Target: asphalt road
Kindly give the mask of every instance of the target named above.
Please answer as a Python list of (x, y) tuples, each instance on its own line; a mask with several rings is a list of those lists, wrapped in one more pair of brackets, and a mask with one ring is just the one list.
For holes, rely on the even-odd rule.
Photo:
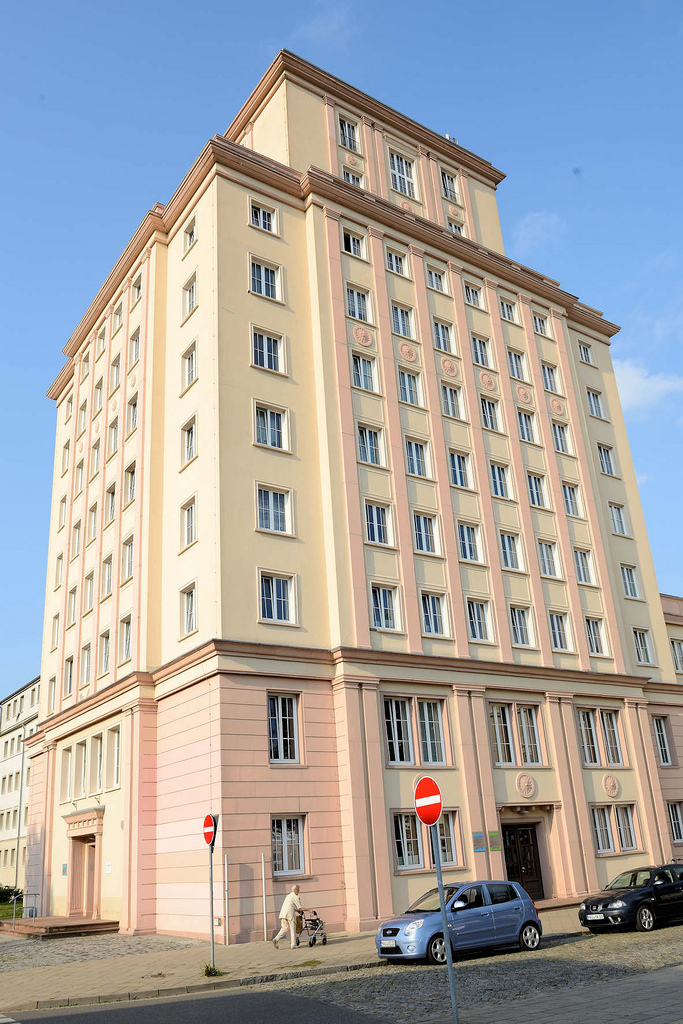
[(304, 998), (288, 993), (251, 991), (253, 992), (219, 993), (212, 995), (169, 997), (121, 1003), (8, 1013), (7, 1018), (18, 1022), (31, 1021), (59, 1024), (159, 1024), (257, 1024), (387, 1024), (380, 1018), (343, 1009), (326, 1002)]

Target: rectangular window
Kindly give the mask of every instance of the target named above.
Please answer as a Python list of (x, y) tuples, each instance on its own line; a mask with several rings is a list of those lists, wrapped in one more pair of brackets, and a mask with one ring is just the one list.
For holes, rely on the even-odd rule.
[(488, 614), (487, 603), (469, 599), (467, 601), (467, 611), (470, 639), (474, 641), (487, 641), (489, 637)]
[(75, 493), (79, 495), (83, 488), (84, 476), (84, 464), (82, 459), (76, 467), (75, 476)]
[(460, 452), (450, 451), (449, 456), (451, 483), (452, 485), (470, 489), (469, 455)]
[(80, 683), (81, 687), (88, 686), (90, 682), (91, 670), (91, 646), (88, 644), (81, 649), (81, 662), (80, 666), (81, 670), (81, 676)]
[(393, 303), (391, 308), (392, 314), (392, 327), (393, 333), (409, 338), (413, 338), (412, 329), (412, 319), (411, 310)]
[[(62, 750), (60, 791), (60, 798), (62, 802), (70, 800), (72, 795), (72, 747)], [(4, 866), (7, 866), (7, 852), (5, 849), (5, 855)]]
[(90, 572), (84, 579), (83, 597), (84, 613), (92, 610), (94, 602), (94, 572)]
[(120, 660), (122, 664), (131, 659), (132, 641), (132, 625), (131, 618), (128, 616), (120, 621)]
[(59, 614), (54, 614), (52, 622), (52, 629), (51, 644), (53, 650), (58, 646), (59, 636), (59, 624), (60, 618)]
[(518, 410), (517, 414), (520, 439), (528, 442), (535, 443), (536, 441), (535, 419), (533, 414)]
[(594, 655), (601, 655), (605, 653), (603, 639), (602, 620), (586, 617), (585, 619), (586, 633), (588, 642), (589, 652)]
[(623, 761), (618, 729), (618, 712), (604, 709), (600, 711), (600, 715), (607, 762), (609, 765), (616, 766), (622, 765)]
[(357, 125), (346, 118), (339, 117), (340, 145), (354, 152), (358, 151)]
[(401, 401), (413, 405), (421, 405), (420, 394), (420, 381), (419, 374), (400, 369), (398, 370), (399, 387), (399, 397)]
[(675, 842), (683, 842), (683, 816), (681, 808), (681, 803), (675, 802), (669, 802), (667, 805), (673, 840)]
[(491, 704), (490, 709), (491, 732), (494, 751), (495, 765), (511, 765), (515, 763), (515, 758), (510, 716), (510, 706), (506, 704)]
[(430, 700), (418, 700), (417, 704), (422, 762), (426, 764), (445, 764), (442, 718), (442, 705), (440, 701)]
[[(258, 514), (258, 528), (263, 530), (286, 533), (290, 532), (288, 522), (288, 514), (289, 496), (288, 492), (259, 486), (257, 490)], [(195, 530), (194, 501), (190, 506), (186, 506), (186, 527), (187, 525), (187, 513), (192, 507), (192, 524), (193, 540)]]
[(458, 523), (458, 537), (460, 558), (464, 560), (473, 561), (479, 561), (478, 540), (478, 527), (463, 523)]
[(434, 338), (434, 344), (435, 348), (449, 353), (452, 352), (452, 330), (451, 325), (439, 320), (433, 320)]
[(268, 700), (269, 756), (270, 762), (295, 763), (299, 761), (297, 718), (297, 696), (269, 695)]
[(500, 535), (502, 562), (503, 568), (516, 570), (520, 569), (519, 546), (519, 539), (517, 535), (501, 532)]
[(429, 476), (429, 469), (427, 457), (427, 447), (426, 443), (405, 439), (406, 453), (407, 473), (418, 476), (425, 477)]
[(138, 416), (138, 396), (136, 395), (128, 402), (127, 409), (127, 433), (129, 434), (136, 429)]
[(593, 583), (592, 561), (590, 551), (575, 548), (573, 551), (575, 568), (577, 581), (580, 583), (589, 584)]
[(508, 349), (507, 351), (510, 376), (520, 380), (526, 380), (524, 360), (524, 355), (521, 353), (511, 349)]
[(616, 475), (612, 453), (613, 449), (608, 446), (597, 444), (601, 470), (605, 474), (613, 476)]
[(477, 307), (482, 308), (481, 293), (481, 289), (468, 283), (464, 284), (465, 301), (470, 304)]
[(282, 450), (284, 446), (284, 423), (285, 417), (282, 411), (263, 406), (257, 405), (255, 409), (256, 443), (262, 445)]
[(281, 336), (253, 330), (253, 365), (276, 372), (282, 372), (282, 352), (283, 340)]
[(601, 393), (587, 388), (587, 394), (589, 410), (592, 415), (598, 418), (604, 419)]
[(279, 296), (279, 268), (252, 260), (251, 263), (251, 289), (252, 293), (271, 299), (277, 299)]
[(427, 281), (428, 287), (441, 292), (445, 292), (444, 274), (441, 272), (431, 268), (427, 268)]
[(578, 714), (579, 729), (583, 761), (585, 765), (599, 765), (600, 761), (599, 757), (596, 733), (594, 711), (586, 709), (579, 709)]
[(102, 567), (102, 597), (104, 598), (112, 594), (112, 557), (110, 556), (103, 560)]
[(544, 478), (531, 473), (527, 473), (527, 479), (530, 504), (535, 507), (546, 508), (544, 485)]
[(491, 463), (490, 467), (492, 488), (492, 492), (494, 496), (507, 499), (509, 498), (508, 475), (508, 467), (497, 463)]
[(593, 821), (593, 828), (596, 847), (598, 853), (608, 853), (614, 851), (614, 845), (610, 818), (609, 809), (603, 806), (591, 808)]
[(497, 401), (493, 401), (480, 395), (480, 401), (483, 427), (495, 431), (499, 431), (498, 412), (498, 405)]
[(108, 630), (107, 632), (102, 633), (99, 640), (99, 672), (103, 675), (109, 673), (110, 653), (110, 634)]
[(543, 383), (544, 389), (551, 392), (558, 393), (557, 371), (556, 367), (546, 363), (542, 363), (541, 366)]
[(636, 573), (635, 567), (622, 564), (620, 567), (621, 571), (621, 575), (624, 592), (626, 597), (633, 598), (639, 598)]
[(66, 520), (66, 495), (60, 499), (58, 510), (58, 529), (62, 529), (64, 527)]
[(406, 276), (406, 258), (404, 255), (388, 249), (386, 252), (386, 265), (388, 270), (402, 276)]
[(453, 418), (462, 419), (461, 405), (460, 400), (460, 388), (442, 383), (441, 387), (442, 403), (444, 414)]
[(668, 730), (666, 717), (656, 716), (653, 719), (653, 723), (659, 762), (663, 766), (672, 766), (672, 761), (668, 739)]
[(442, 195), (449, 200), (458, 203), (459, 201), (456, 178), (455, 175), (449, 173), (441, 169)]
[(489, 344), (488, 340), (472, 335), (471, 339), (472, 343), (472, 349), (473, 361), (477, 364), (486, 367), (490, 367)]
[(619, 535), (627, 535), (626, 520), (625, 515), (624, 506), (619, 504), (609, 503), (610, 518), (613, 532)]
[(548, 335), (547, 324), (547, 318), (543, 316), (533, 313), (532, 315), (534, 331), (539, 334), (546, 336)]
[(94, 415), (101, 410), (103, 402), (103, 381), (102, 378), (95, 384), (93, 399), (93, 415)]
[(530, 614), (529, 609), (515, 606), (511, 606), (510, 613), (512, 640), (513, 644), (520, 646), (531, 646), (532, 642), (530, 631)]
[(538, 709), (533, 705), (517, 705), (517, 715), (522, 763), (526, 765), (538, 765), (542, 763), (537, 721)]
[(78, 433), (84, 432), (87, 422), (87, 401), (83, 402), (79, 409)]
[(108, 489), (105, 495), (105, 518), (107, 525), (114, 520), (116, 512), (116, 488), (114, 483)]
[(634, 629), (633, 633), (637, 660), (639, 664), (649, 665), (652, 664), (652, 658), (649, 640), (649, 631), (646, 630)]
[(457, 855), (456, 832), (456, 811), (444, 811), (439, 821), (438, 827), (441, 861), (442, 865), (456, 865), (458, 862)]
[(423, 867), (423, 862), (421, 842), (421, 835), (416, 815), (412, 813), (394, 814), (394, 834), (397, 869), (418, 868)]
[(465, 235), (464, 227), (461, 223), (448, 219), (447, 224), (448, 230), (457, 235)]
[(388, 519), (388, 511), (386, 506), (365, 502), (366, 529), (367, 542), (388, 545), (390, 542), (389, 538)]
[(343, 230), (343, 247), (344, 251), (356, 257), (362, 258), (364, 254), (364, 241), (362, 237), (354, 234), (347, 230)]
[(63, 447), (62, 454), (62, 475), (68, 471), (70, 462), (70, 443), (68, 440)]
[(583, 343), (579, 343), (579, 356), (581, 361), (592, 365), (593, 363), (591, 350), (591, 346), (587, 345)]
[(415, 197), (415, 191), (413, 177), (413, 162), (396, 153), (390, 152), (390, 164), (392, 188), (410, 197)]
[(543, 541), (539, 541), (538, 543), (540, 570), (542, 575), (554, 577), (558, 576), (556, 560), (556, 544)]
[(501, 318), (510, 322), (516, 322), (515, 311), (515, 304), (503, 299), (499, 299), (500, 307), (500, 312)]
[(183, 355), (182, 361), (183, 389), (187, 388), (196, 379), (197, 373), (196, 342), (193, 342)]
[(51, 677), (48, 686), (48, 713), (50, 714), (54, 713), (56, 700), (56, 677)]
[(131, 537), (122, 544), (122, 581), (125, 581), (131, 578), (133, 574), (133, 540)]
[(580, 514), (578, 496), (578, 486), (562, 482), (562, 488), (565, 511), (568, 515), (578, 516)]
[(113, 322), (114, 334), (121, 328), (123, 321), (123, 313), (122, 306), (120, 303), (114, 311), (113, 318)]
[(90, 468), (91, 477), (94, 477), (99, 472), (100, 464), (100, 455), (101, 447), (99, 439), (93, 445), (91, 449)]
[(408, 700), (393, 698), (384, 698), (384, 713), (387, 747), (387, 759), (390, 764), (413, 764), (412, 733), (410, 722), (410, 709)]
[(68, 595), (67, 606), (67, 625), (73, 625), (76, 619), (77, 601), (77, 588), (75, 587), (70, 590)]
[(368, 310), (368, 293), (348, 286), (346, 290), (347, 298), (347, 312), (348, 316), (364, 322), (369, 321)]
[(74, 794), (76, 798), (85, 796), (87, 791), (87, 773), (86, 742), (81, 742), (76, 745), (75, 752)]
[(270, 208), (265, 207), (258, 203), (252, 201), (250, 204), (250, 217), (251, 225), (265, 231), (273, 233), (274, 229), (274, 211)]
[(184, 245), (185, 251), (189, 250), (195, 242), (197, 238), (196, 223), (194, 217), (184, 230)]
[(73, 678), (74, 662), (73, 657), (70, 657), (65, 660), (64, 683), (64, 696), (70, 696), (73, 691)]
[(101, 355), (104, 351), (106, 338), (106, 330), (104, 326), (98, 334), (97, 339), (97, 356)]
[(106, 785), (107, 789), (117, 788), (120, 784), (121, 744), (121, 736), (120, 727), (116, 727), (107, 731), (107, 753), (106, 776)]
[(129, 346), (130, 366), (134, 365), (139, 360), (140, 352), (140, 330), (139, 328), (131, 335)]
[(374, 584), (371, 589), (373, 618), (373, 628), (378, 629), (394, 630), (398, 628), (396, 614), (396, 588)]
[(285, 623), (294, 623), (293, 590), (293, 576), (280, 576), (262, 573), (260, 577), (260, 596), (261, 620)]
[(570, 454), (568, 427), (566, 425), (553, 421), (552, 424), (552, 429), (555, 451), (565, 454)]
[(136, 463), (132, 462), (126, 469), (124, 477), (124, 502), (126, 505), (135, 499), (136, 472)]
[(380, 443), (380, 431), (372, 428), (359, 425), (358, 430), (359, 461), (373, 465), (382, 465), (382, 455)]
[(349, 183), (358, 188), (362, 188), (362, 176), (357, 174), (350, 171), (346, 168), (343, 168), (343, 180), (348, 183)]
[(672, 655), (674, 663), (675, 672), (683, 672), (683, 641), (672, 639), (671, 644)]
[(303, 833), (303, 817), (295, 817), (273, 818), (271, 822), (271, 842), (273, 873), (277, 875), (294, 875), (303, 873), (305, 869)]
[(436, 553), (436, 516), (414, 513), (413, 517), (415, 546), (417, 551), (421, 552)]
[(443, 595), (429, 593), (423, 592), (421, 596), (423, 627), (424, 633), (430, 635), (445, 635), (444, 612), (444, 599)]
[(553, 649), (560, 651), (565, 651), (569, 649), (567, 626), (567, 615), (560, 613), (550, 612), (549, 617), (551, 633), (551, 640)]
[(364, 356), (356, 353), (352, 353), (352, 360), (353, 382), (354, 386), (370, 392), (377, 392), (376, 381), (375, 358)]
[(108, 456), (114, 455), (118, 448), (118, 417), (110, 423), (108, 430)]
[(625, 852), (636, 848), (635, 832), (633, 814), (633, 805), (616, 805), (615, 809), (620, 846), (621, 850)]

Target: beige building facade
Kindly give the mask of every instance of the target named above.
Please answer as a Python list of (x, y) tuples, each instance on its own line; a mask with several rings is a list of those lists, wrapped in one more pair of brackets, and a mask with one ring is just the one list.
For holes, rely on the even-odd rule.
[(505, 257), (495, 196), (503, 175), (486, 161), (285, 51), (275, 60), (225, 134), (210, 140), (170, 201), (149, 211), (64, 349), (68, 361), (48, 393), (58, 408), (43, 651), (40, 728), (30, 742), (29, 882), (41, 893), (41, 913), (115, 918), (123, 931), (207, 935), (208, 906), (203, 816), (219, 814), (217, 894), (227, 853), (230, 940), (262, 937), (261, 855), (266, 854), (269, 923), (292, 879), (312, 894), (328, 928), (365, 928), (406, 905), (435, 881), (428, 837), (411, 812), (414, 779), (429, 771), (445, 792), (440, 847), (448, 878), (515, 877), (538, 900), (573, 898), (599, 887), (625, 866), (670, 858), (681, 850), (683, 609), (676, 598), (660, 599), (609, 351), (617, 328), (554, 281)]
[[(0, 885), (26, 890), (27, 834), (30, 776), (30, 766), (25, 740), (36, 732), (38, 726), (40, 695), (40, 678), (38, 677), (9, 695), (0, 702)], [(36, 900), (32, 897), (24, 901), (27, 907), (32, 906)]]

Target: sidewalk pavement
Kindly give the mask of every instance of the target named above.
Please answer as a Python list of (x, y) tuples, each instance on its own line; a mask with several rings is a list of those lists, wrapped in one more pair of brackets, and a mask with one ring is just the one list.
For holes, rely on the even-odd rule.
[[(373, 932), (331, 934), (325, 947), (319, 942), (312, 948), (305, 942), (293, 951), (283, 942), (276, 951), (270, 941), (215, 947), (215, 963), (224, 976), (208, 979), (201, 972), (211, 956), (208, 942), (177, 950), (129, 955), (106, 959), (92, 959), (73, 963), (0, 972), (0, 1012), (121, 1000), (206, 991), (275, 980), (274, 975), (295, 976), (297, 972), (323, 974), (378, 965)], [(545, 934), (575, 933), (580, 930), (575, 907), (540, 913)], [(36, 939), (9, 939), (5, 941), (27, 943), (27, 955)], [(67, 940), (51, 939), (55, 944)], [(95, 944), (99, 937), (94, 935), (91, 940)]]
[[(495, 1006), (464, 1010), (459, 1013), (460, 1024), (575, 1024), (582, 1021), (598, 1021), (602, 1024), (683, 1024), (683, 966), (675, 966), (641, 975), (605, 982), (600, 982), (565, 991), (555, 990), (547, 996), (537, 995)], [(453, 1024), (453, 1016), (440, 1016), (431, 1020), (428, 1024)]]

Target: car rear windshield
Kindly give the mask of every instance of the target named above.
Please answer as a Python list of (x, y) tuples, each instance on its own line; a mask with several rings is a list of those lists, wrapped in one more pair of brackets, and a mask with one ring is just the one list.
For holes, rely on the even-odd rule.
[(615, 878), (607, 887), (607, 889), (626, 889), (643, 887), (647, 885), (651, 876), (651, 869), (642, 869), (644, 870), (628, 871), (624, 872)]
[[(406, 912), (436, 912), (440, 909), (438, 889), (434, 889), (429, 891), (418, 899), (415, 903), (410, 906)], [(445, 886), (445, 899), (447, 903), (454, 896), (457, 891), (457, 887)]]

